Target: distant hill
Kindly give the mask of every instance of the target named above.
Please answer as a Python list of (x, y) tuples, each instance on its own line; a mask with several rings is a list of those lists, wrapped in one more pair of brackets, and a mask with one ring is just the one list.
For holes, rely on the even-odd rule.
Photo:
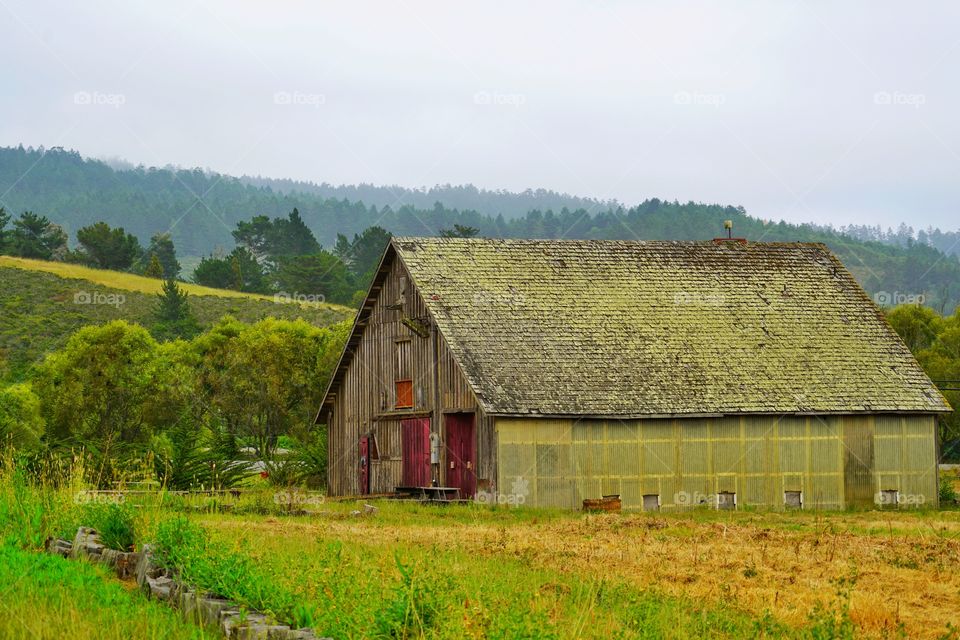
[[(147, 325), (151, 324), (160, 281), (124, 273), (91, 269), (72, 265), (0, 256), (0, 379), (20, 379), (31, 364), (62, 345), (73, 331), (85, 324), (107, 322), (118, 318)], [(228, 313), (243, 321), (252, 322), (268, 316), (289, 319), (300, 317), (318, 326), (325, 326), (353, 317), (354, 310), (336, 305), (279, 303), (270, 298), (183, 284), (190, 294), (188, 301), (194, 314), (205, 329)]]
[(339, 185), (247, 176), (242, 176), (239, 181), (258, 187), (267, 187), (278, 193), (315, 195), (325, 199), (356, 201), (382, 209), (388, 207), (395, 210), (405, 206), (410, 206), (416, 209), (432, 209), (438, 202), (448, 209), (477, 211), (494, 217), (501, 215), (508, 219), (522, 217), (532, 210), (588, 209), (593, 210), (615, 209), (624, 205), (614, 200), (603, 200), (580, 197), (543, 189), (530, 189), (520, 192), (481, 189), (473, 185), (438, 185), (430, 188), (414, 189), (393, 185), (386, 186), (369, 184), (349, 185)]
[[(16, 148), (0, 148), (0, 190), (7, 189), (2, 203), (14, 214), (31, 209), (64, 226), (73, 238), (77, 228), (102, 220), (136, 234), (144, 243), (157, 231), (170, 231), (184, 265), (192, 265), (218, 247), (231, 249), (236, 223), (256, 215), (284, 216), (295, 207), (322, 245), (332, 247), (339, 232), (349, 237), (377, 224), (398, 235), (435, 235), (458, 224), (476, 228), (482, 236), (507, 237), (705, 240), (721, 233), (723, 219), (733, 219), (735, 234), (752, 240), (803, 241), (823, 242), (832, 248), (879, 302), (921, 300), (947, 313), (960, 302), (960, 232), (926, 229), (916, 233), (907, 227), (886, 231), (873, 227), (835, 228), (765, 221), (740, 207), (649, 199), (630, 208), (543, 191), (513, 194), (447, 186), (421, 191), (362, 185), (351, 187), (257, 178), (236, 178), (200, 170), (141, 168), (114, 169), (104, 162), (84, 159), (75, 151)], [(393, 191), (400, 204), (389, 201)], [(535, 207), (518, 215), (526, 206)]]

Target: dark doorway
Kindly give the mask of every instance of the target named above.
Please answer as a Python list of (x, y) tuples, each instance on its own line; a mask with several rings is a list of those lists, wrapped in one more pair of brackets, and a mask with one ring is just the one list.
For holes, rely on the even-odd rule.
[(431, 485), (430, 452), (430, 418), (416, 418), (401, 420), (402, 472), (402, 485), (409, 487), (425, 487)]
[(446, 415), (446, 443), (447, 465), (446, 486), (459, 488), (461, 498), (472, 498), (476, 492), (476, 453), (474, 419), (474, 413), (459, 413)]

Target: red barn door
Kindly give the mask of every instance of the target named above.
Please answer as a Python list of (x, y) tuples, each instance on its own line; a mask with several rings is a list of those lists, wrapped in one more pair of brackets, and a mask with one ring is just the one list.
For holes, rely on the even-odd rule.
[(446, 419), (447, 478), (445, 485), (452, 487), (459, 487), (461, 498), (472, 498), (476, 492), (476, 453), (474, 419), (474, 414), (469, 413), (461, 414), (447, 414)]
[(425, 487), (431, 485), (430, 452), (430, 418), (417, 418), (401, 420), (402, 474), (402, 485), (409, 487)]
[(365, 435), (360, 438), (359, 443), (359, 465), (358, 472), (359, 490), (361, 494), (368, 494), (370, 491), (370, 437)]

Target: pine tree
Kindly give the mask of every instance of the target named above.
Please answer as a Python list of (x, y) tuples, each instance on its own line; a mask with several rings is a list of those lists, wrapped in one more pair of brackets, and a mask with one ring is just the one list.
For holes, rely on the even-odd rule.
[(158, 302), (154, 311), (155, 323), (153, 327), (153, 332), (159, 340), (172, 340), (178, 338), (188, 339), (200, 333), (200, 327), (190, 308), (188, 301), (188, 294), (172, 279), (166, 279), (162, 286), (162, 291), (158, 295)]
[(150, 263), (144, 274), (147, 277), (160, 279), (164, 278), (164, 272), (163, 267), (160, 262), (158, 257), (155, 253), (151, 255)]

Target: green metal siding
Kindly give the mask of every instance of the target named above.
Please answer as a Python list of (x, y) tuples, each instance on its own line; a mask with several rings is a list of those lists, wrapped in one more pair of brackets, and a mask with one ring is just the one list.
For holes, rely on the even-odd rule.
[(899, 490), (903, 504), (936, 504), (937, 489), (934, 417), (927, 415), (882, 414), (849, 416), (756, 416), (684, 419), (596, 420), (501, 418), (496, 420), (500, 492), (508, 493), (515, 485), (524, 489), (524, 505), (578, 508), (584, 499), (619, 493), (625, 509), (642, 509), (644, 494), (659, 494), (662, 509), (676, 509), (715, 503), (718, 492), (735, 492), (738, 506), (784, 508), (784, 491), (802, 491), (804, 508), (836, 508), (873, 505), (877, 494), (884, 490)]

